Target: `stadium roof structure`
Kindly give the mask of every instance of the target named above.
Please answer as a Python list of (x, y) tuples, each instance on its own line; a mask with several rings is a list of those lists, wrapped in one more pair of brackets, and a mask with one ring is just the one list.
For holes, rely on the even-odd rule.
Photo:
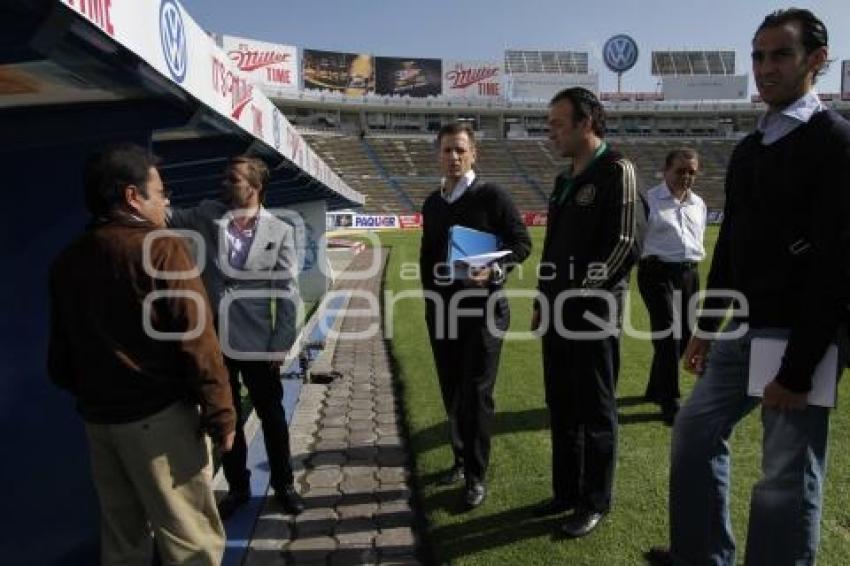
[(717, 50), (707, 51), (701, 50), (693, 51), (653, 51), (651, 55), (651, 74), (655, 76), (686, 75), (735, 75), (735, 52), (730, 50), (721, 51)]
[(132, 2), (57, 0), (6, 0), (0, 9), (0, 111), (5, 130), (16, 133), (0, 140), (0, 149), (44, 148), (63, 140), (70, 145), (123, 135), (125, 139), (148, 145), (162, 158), (161, 172), (181, 203), (188, 203), (218, 192), (226, 158), (246, 151), (263, 158), (271, 166), (272, 176), (267, 187), (267, 202), (271, 207), (322, 200), (332, 209), (363, 205), (365, 197), (352, 189), (321, 159), (270, 100), (254, 86), (175, 0), (136, 0)]
[(506, 74), (517, 73), (543, 73), (566, 74), (585, 74), (589, 72), (587, 52), (569, 51), (509, 50), (505, 50), (505, 70)]

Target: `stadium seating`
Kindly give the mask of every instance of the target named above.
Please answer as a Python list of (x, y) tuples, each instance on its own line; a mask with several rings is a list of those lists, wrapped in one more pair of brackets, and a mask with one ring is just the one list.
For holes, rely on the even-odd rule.
[[(371, 213), (402, 213), (418, 211), (426, 197), (439, 185), (440, 174), (435, 153), (433, 136), (366, 136), (320, 135), (315, 132), (304, 132), (306, 140), (318, 153), (353, 188), (364, 193), (367, 198), (364, 210)], [(511, 193), (519, 209), (528, 212), (545, 210), (547, 198), (556, 174), (568, 162), (555, 156), (544, 139), (495, 139), (485, 138), (478, 141), (479, 155), (477, 165), (483, 177), (504, 187)], [(694, 147), (702, 156), (702, 169), (696, 188), (710, 209), (723, 207), (723, 182), (727, 162), (736, 141), (724, 139), (678, 139), (647, 137), (623, 137), (610, 139), (610, 144), (629, 157), (636, 164), (639, 188), (643, 191), (659, 183), (665, 155), (672, 149), (683, 146)]]

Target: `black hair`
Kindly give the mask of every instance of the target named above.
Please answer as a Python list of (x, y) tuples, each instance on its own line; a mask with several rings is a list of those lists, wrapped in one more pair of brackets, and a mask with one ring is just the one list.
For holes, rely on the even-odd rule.
[(573, 124), (577, 124), (579, 121), (590, 118), (592, 129), (595, 135), (600, 138), (604, 138), (606, 131), (606, 121), (604, 109), (598, 98), (590, 91), (581, 87), (572, 87), (560, 91), (552, 98), (549, 104), (550, 107), (562, 101), (567, 100), (570, 102), (573, 108), (572, 117)]
[[(757, 29), (753, 39), (764, 29), (784, 26), (789, 23), (799, 23), (802, 34), (802, 43), (807, 55), (818, 49), (828, 46), (828, 32), (824, 23), (808, 9), (793, 8), (779, 9), (767, 15)], [(814, 79), (826, 72), (828, 63), (815, 72)]]
[(124, 202), (124, 190), (131, 185), (138, 187), (140, 193), (144, 198), (148, 198), (147, 189), (150, 168), (155, 167), (160, 160), (139, 146), (129, 143), (118, 143), (93, 152), (85, 162), (83, 178), (86, 205), (92, 216), (101, 216), (108, 213)]

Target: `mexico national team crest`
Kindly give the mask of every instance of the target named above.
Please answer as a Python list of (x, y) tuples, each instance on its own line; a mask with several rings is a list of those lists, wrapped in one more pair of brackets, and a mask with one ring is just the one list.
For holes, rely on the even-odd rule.
[(597, 192), (597, 188), (592, 184), (586, 184), (577, 189), (574, 201), (578, 206), (590, 206), (595, 200)]

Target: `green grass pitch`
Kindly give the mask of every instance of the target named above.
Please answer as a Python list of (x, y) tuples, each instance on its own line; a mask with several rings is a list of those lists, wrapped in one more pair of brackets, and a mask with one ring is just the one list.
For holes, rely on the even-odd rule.
[[(490, 473), (488, 479), (489, 497), (483, 506), (471, 512), (463, 512), (460, 487), (437, 487), (435, 479), (451, 462), (438, 386), (424, 323), (422, 299), (403, 299), (395, 304), (391, 313), (393, 326), (392, 351), (398, 365), (419, 495), (428, 523), (426, 537), (438, 562), (469, 565), (518, 564), (627, 565), (642, 564), (641, 553), (652, 545), (667, 543), (667, 490), (670, 432), (658, 419), (658, 407), (641, 402), (651, 358), (651, 343), (626, 337), (622, 341), (622, 362), (618, 390), (620, 406), (620, 437), (613, 511), (601, 527), (585, 539), (571, 541), (555, 538), (559, 520), (532, 518), (530, 511), (535, 504), (550, 496), (550, 444), (543, 395), (540, 341), (510, 341), (504, 345), (495, 394), (496, 410)], [(842, 401), (850, 395), (846, 378), (841, 385), (839, 408), (833, 413), (819, 565), (850, 565), (850, 459), (847, 448), (850, 437), (850, 419)], [(737, 427), (733, 437), (733, 522), (742, 562), (750, 491), (760, 465), (761, 424), (756, 410)], [(381, 244), (391, 249), (384, 289), (395, 292), (420, 288), (413, 266), (417, 263), (420, 232), (381, 232)], [(514, 289), (533, 289), (543, 238), (543, 229), (533, 228), (534, 251), (521, 273), (512, 273), (507, 287)], [(511, 300), (512, 317), (511, 330), (528, 330), (531, 299)], [(648, 330), (648, 318), (632, 277), (631, 312), (634, 328)], [(686, 373), (681, 381), (685, 398), (692, 387), (694, 378)], [(707, 236), (709, 257), (718, 231), (713, 226)], [(703, 282), (710, 263), (702, 263), (701, 274)]]

